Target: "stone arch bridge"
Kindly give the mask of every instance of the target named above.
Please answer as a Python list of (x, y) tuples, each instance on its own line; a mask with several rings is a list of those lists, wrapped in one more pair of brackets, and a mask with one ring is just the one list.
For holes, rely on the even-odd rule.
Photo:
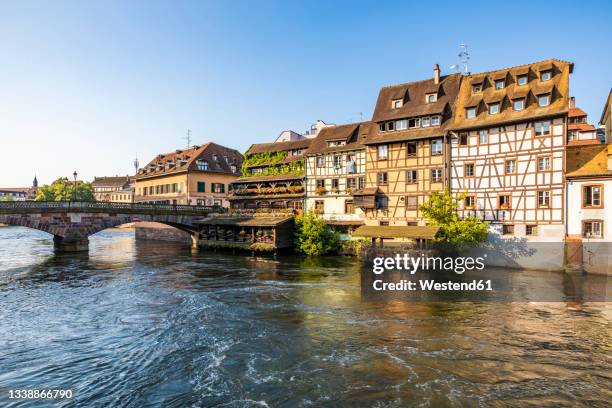
[(222, 207), (212, 206), (204, 206), (116, 203), (88, 202), (61, 202), (16, 201), (12, 202), (0, 202), (0, 223), (12, 226), (21, 226), (40, 230), (52, 234), (54, 238), (54, 246), (57, 251), (83, 251), (88, 249), (88, 237), (102, 230), (131, 222), (146, 221), (156, 222), (168, 225), (187, 232), (192, 236), (192, 240), (197, 243), (198, 232), (194, 222), (211, 214), (223, 212)]

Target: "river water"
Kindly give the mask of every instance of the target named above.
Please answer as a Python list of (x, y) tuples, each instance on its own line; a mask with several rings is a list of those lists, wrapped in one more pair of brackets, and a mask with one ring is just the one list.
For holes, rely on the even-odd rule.
[[(0, 228), (0, 407), (158, 407), (311, 407), (577, 406), (608, 406), (612, 398), (611, 303), (574, 300), (562, 302), (513, 302), (490, 299), (480, 302), (417, 302), (371, 295), (362, 286), (367, 271), (353, 259), (333, 258), (310, 260), (297, 257), (259, 258), (237, 255), (197, 253), (184, 245), (136, 241), (130, 230), (108, 230), (91, 237), (89, 255), (53, 255), (51, 237), (41, 232), (19, 228)], [(74, 397), (55, 401), (9, 399), (9, 389), (70, 389)], [(541, 279), (563, 291), (563, 274), (500, 271), (535, 286)], [(586, 276), (586, 283), (601, 284), (602, 280)]]

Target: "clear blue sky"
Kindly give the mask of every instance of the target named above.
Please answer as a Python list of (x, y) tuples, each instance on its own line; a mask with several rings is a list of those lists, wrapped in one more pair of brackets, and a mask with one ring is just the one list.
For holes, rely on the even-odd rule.
[(431, 77), (433, 63), (439, 63), (444, 72), (457, 61), (458, 43), (467, 42), (471, 55), (470, 70), (474, 72), (522, 64), (552, 57), (575, 62), (570, 91), (596, 124), (612, 84), (612, 6), (610, 2), (431, 2), (281, 1), (154, 2), (150, 1), (50, 2), (15, 1), (0, 2), (0, 146), (3, 162), (0, 187), (29, 186), (35, 173), (44, 184), (77, 170), (81, 178), (130, 173), (136, 153), (143, 164), (159, 153), (185, 146), (185, 131), (191, 128), (194, 143), (213, 141), (244, 151), (251, 143), (270, 141), (283, 129), (305, 130), (316, 118), (338, 123), (370, 118), (380, 86)]

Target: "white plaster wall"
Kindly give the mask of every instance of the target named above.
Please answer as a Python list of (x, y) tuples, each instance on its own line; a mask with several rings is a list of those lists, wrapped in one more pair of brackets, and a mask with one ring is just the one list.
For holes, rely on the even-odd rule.
[[(600, 219), (604, 221), (604, 235), (603, 239), (589, 239), (589, 241), (599, 241), (612, 242), (612, 180), (594, 181), (576, 181), (568, 180), (567, 184), (568, 206), (568, 235), (582, 235), (582, 221), (589, 219)], [(582, 209), (582, 186), (591, 184), (604, 184), (603, 205), (603, 209)]]

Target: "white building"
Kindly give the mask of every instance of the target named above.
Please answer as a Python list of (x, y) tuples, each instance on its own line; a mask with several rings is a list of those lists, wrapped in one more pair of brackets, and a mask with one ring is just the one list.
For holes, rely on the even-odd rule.
[(567, 172), (566, 176), (567, 190), (567, 234), (568, 242), (579, 243), (582, 248), (582, 261), (584, 269), (588, 272), (612, 274), (612, 144), (606, 145), (570, 146), (567, 150)]
[(355, 226), (363, 224), (364, 215), (362, 210), (355, 207), (352, 194), (365, 187), (366, 156), (364, 142), (374, 125), (370, 122), (364, 122), (344, 125), (325, 127), (312, 142), (306, 154), (306, 209), (321, 214), (326, 221), (340, 231), (346, 231)]

